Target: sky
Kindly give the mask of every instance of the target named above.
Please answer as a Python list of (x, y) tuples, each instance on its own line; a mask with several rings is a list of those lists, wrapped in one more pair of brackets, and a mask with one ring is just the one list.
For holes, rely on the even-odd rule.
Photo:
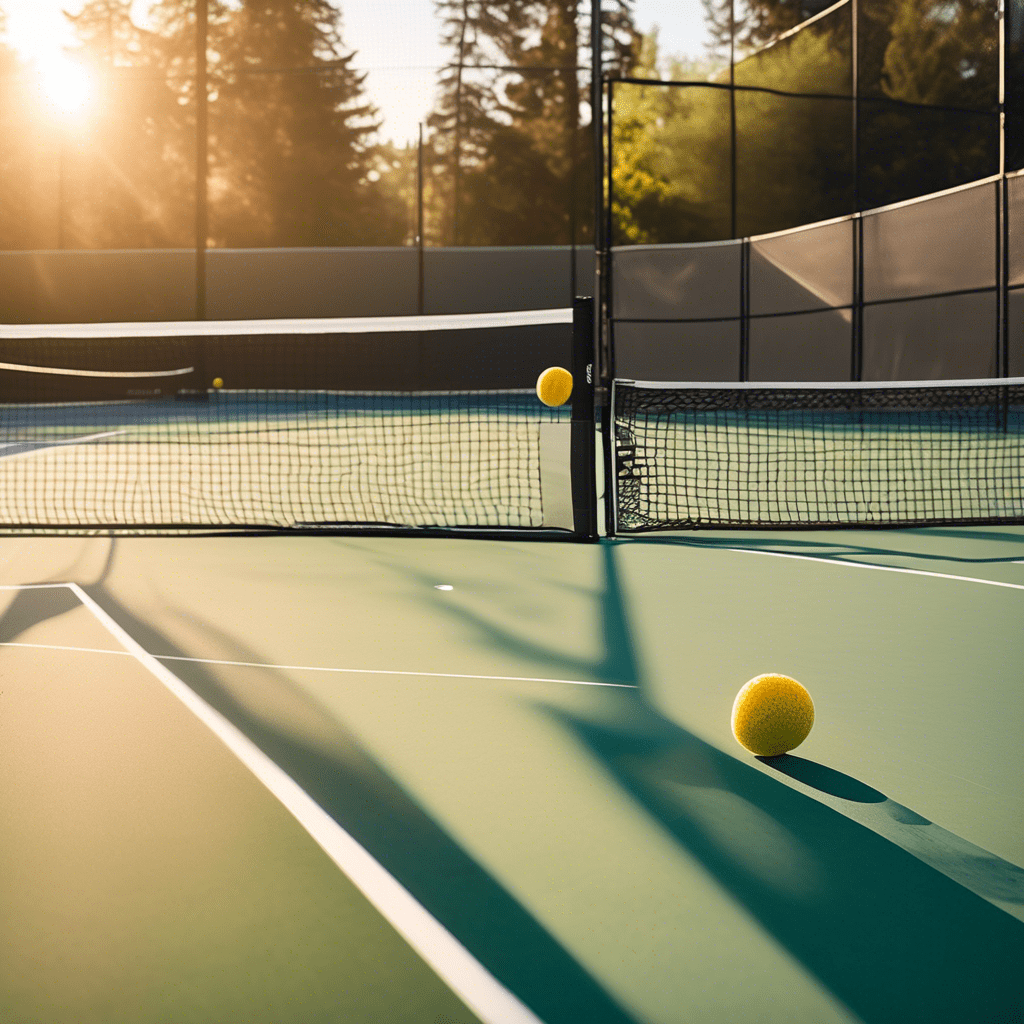
[[(416, 138), (417, 127), (432, 105), (437, 67), (447, 56), (438, 43), (433, 0), (332, 0), (343, 12), (343, 32), (346, 45), (357, 51), (357, 64), (368, 71), (366, 89), (386, 120), (382, 134), (400, 143)], [(79, 12), (84, 0), (0, 0), (0, 10), (6, 11), (7, 42), (28, 58), (51, 58), (74, 40), (60, 11)], [(702, 57), (703, 7), (700, 0), (636, 0), (635, 14), (638, 27), (645, 33), (657, 25), (662, 54)], [(137, 0), (132, 8), (141, 24), (151, 0)]]

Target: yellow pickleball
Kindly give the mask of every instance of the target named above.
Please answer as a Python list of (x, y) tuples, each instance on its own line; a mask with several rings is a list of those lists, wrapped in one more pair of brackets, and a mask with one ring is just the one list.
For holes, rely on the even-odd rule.
[(799, 682), (787, 676), (776, 673), (766, 673), (749, 680), (740, 690), (734, 702), (732, 714), (732, 730), (737, 741), (750, 752), (759, 756), (776, 756), (790, 751), (805, 740), (814, 723), (814, 706), (810, 694)]
[(545, 405), (554, 407), (564, 405), (570, 398), (573, 385), (573, 378), (569, 371), (561, 367), (555, 366), (544, 370), (539, 376), (536, 387), (538, 397)]
[(219, 389), (223, 387), (223, 381), (221, 377), (217, 377), (213, 379), (212, 385), (215, 389)]

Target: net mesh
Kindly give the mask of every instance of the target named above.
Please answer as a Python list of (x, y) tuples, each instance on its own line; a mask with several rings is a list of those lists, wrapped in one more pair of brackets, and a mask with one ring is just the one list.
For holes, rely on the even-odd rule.
[[(534, 529), (545, 526), (542, 427), (569, 422), (569, 408), (547, 409), (524, 384), (544, 360), (561, 361), (572, 334), (562, 310), (543, 315), (447, 318), (442, 325), (427, 317), (412, 330), (408, 322), (301, 322), (291, 332), (282, 324), (201, 325), (138, 325), (122, 328), (101, 325), (8, 331), (4, 349), (15, 352), (0, 365), (0, 529), (75, 528), (165, 530), (218, 527), (295, 529), (333, 526)], [(379, 384), (397, 381), (407, 387), (384, 389)], [(437, 389), (439, 377), (452, 386)]]
[(973, 522), (1024, 522), (1024, 378), (1012, 380), (890, 386), (690, 386), (615, 382), (614, 437), (617, 531), (624, 532), (696, 528), (905, 526)]

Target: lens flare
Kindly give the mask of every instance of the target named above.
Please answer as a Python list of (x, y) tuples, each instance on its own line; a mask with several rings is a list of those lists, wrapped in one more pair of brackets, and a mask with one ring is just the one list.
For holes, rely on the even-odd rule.
[(54, 57), (39, 62), (38, 67), (43, 91), (49, 103), (61, 113), (74, 113), (84, 108), (93, 96), (93, 80), (88, 70), (81, 65), (63, 57)]

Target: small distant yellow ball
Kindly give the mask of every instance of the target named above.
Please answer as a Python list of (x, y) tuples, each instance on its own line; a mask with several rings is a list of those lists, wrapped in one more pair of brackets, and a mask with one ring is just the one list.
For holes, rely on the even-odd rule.
[(215, 377), (212, 383), (215, 389), (219, 389), (223, 387), (223, 379), (219, 377)]
[(552, 407), (564, 405), (570, 398), (573, 385), (573, 379), (571, 373), (564, 368), (555, 366), (547, 369), (541, 373), (537, 381), (536, 392), (541, 402)]
[(780, 755), (793, 749), (805, 740), (814, 723), (814, 707), (810, 694), (799, 682), (787, 676), (775, 673), (766, 673), (749, 680), (740, 690), (734, 702), (732, 714), (732, 728), (734, 736), (741, 745), (755, 755), (767, 757)]

